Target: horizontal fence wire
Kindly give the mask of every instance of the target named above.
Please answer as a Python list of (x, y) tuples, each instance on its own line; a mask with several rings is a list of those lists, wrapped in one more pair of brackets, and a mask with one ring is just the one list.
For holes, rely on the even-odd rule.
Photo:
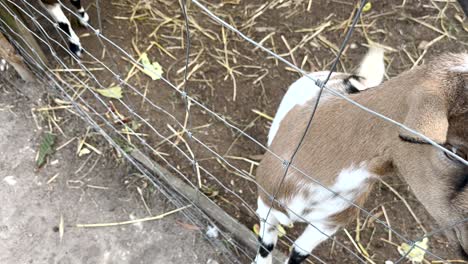
[[(121, 86), (127, 87), (140, 96), (152, 107), (169, 118), (188, 139), (186, 151), (163, 135), (162, 131), (148, 121), (131, 106), (121, 99), (116, 99), (129, 113), (147, 126), (154, 134), (184, 157), (187, 163), (192, 165), (194, 176), (199, 170), (222, 186), (224, 190), (238, 198), (251, 214), (255, 216), (255, 209), (237, 193), (224, 184), (206, 168), (201, 165), (190, 151), (192, 145), (200, 146), (244, 178), (255, 184), (258, 188), (276, 201), (275, 194), (269, 194), (259, 185), (255, 181), (253, 176), (238, 168), (215, 150), (192, 133), (193, 128), (191, 120), (191, 105), (196, 106), (205, 111), (229, 127), (270, 153), (280, 161), (284, 162), (315, 183), (371, 217), (376, 217), (376, 222), (392, 232), (404, 241), (410, 244), (412, 248), (417, 247), (433, 257), (443, 261), (442, 258), (419, 246), (415, 242), (420, 240), (413, 240), (409, 239), (389, 226), (375, 215), (330, 189), (299, 168), (297, 168), (288, 160), (272, 152), (263, 144), (196, 99), (190, 92), (187, 85), (188, 80), (187, 75), (190, 51), (189, 43), (187, 47), (183, 89), (181, 89), (162, 76), (158, 76), (164, 82), (184, 100), (186, 118), (188, 118), (187, 124), (181, 121), (172, 113), (148, 98), (135, 87), (123, 79), (121, 74), (86, 50), (85, 54), (108, 71)], [(111, 131), (126, 141), (129, 140), (94, 107), (87, 102), (74, 87), (58, 77), (51, 69), (46, 67), (35, 69), (35, 73), (45, 82), (53, 84), (65, 98), (72, 103), (82, 117), (143, 174), (149, 177), (152, 182), (178, 206), (183, 206), (186, 201), (176, 198), (171, 192), (169, 187), (160, 182), (155, 182), (154, 177), (119, 146), (112, 137), (103, 130), (94, 118), (99, 118)], [(82, 62), (74, 57), (63, 44), (50, 37), (31, 12), (35, 12), (44, 18), (50, 24), (57, 24), (46, 16), (44, 12), (27, 1), (22, 0), (22, 6), (10, 0), (6, 1), (15, 6), (36, 25), (42, 36), (27, 27), (31, 33), (45, 45), (56, 62), (64, 69), (71, 70), (67, 65), (57, 54), (52, 45), (56, 46), (70, 55), (79, 66), (94, 83), (101, 88), (107, 88)], [(139, 144), (156, 155), (167, 166), (198, 191), (201, 187), (193, 184), (186, 174), (178, 169), (176, 164), (171, 163), (134, 130), (120, 120), (101, 96), (77, 75), (69, 71), (74, 81), (85, 87), (100, 104), (106, 110), (138, 139)], [(468, 164), (465, 160), (446, 149), (417, 132), (391, 119), (373, 111), (353, 101), (344, 95), (327, 88), (326, 81), (320, 87), (370, 113), (381, 118), (425, 139), (433, 146), (453, 156), (464, 164)], [(197, 0), (191, 1), (211, 18), (220, 24), (236, 33), (247, 41), (285, 63), (299, 72), (308, 76), (306, 72), (251, 39), (215, 15), (206, 7)], [(143, 64), (110, 39), (103, 35), (101, 25), (99, 31), (88, 24), (88, 29), (92, 31), (98, 39), (103, 48), (110, 46), (117, 50), (138, 67), (144, 68)], [(341, 246), (362, 263), (367, 263), (355, 251), (337, 240), (332, 235), (331, 239)], [(235, 248), (251, 259), (251, 253), (247, 252), (236, 244), (229, 235), (221, 232), (222, 236)], [(423, 237), (429, 237), (455, 225), (466, 222), (467, 218), (459, 222), (424, 235)], [(197, 213), (203, 215), (203, 220), (216, 227), (216, 224), (198, 208)], [(46, 63), (34, 62), (30, 56), (26, 61), (35, 66)], [(61, 7), (76, 16), (76, 12), (68, 8), (61, 2)], [(186, 41), (190, 41), (189, 34), (188, 20), (186, 16), (187, 30)], [(196, 216), (192, 215), (187, 217), (195, 222), (200, 221)], [(65, 33), (61, 28), (55, 27), (61, 36)], [(12, 11), (11, 13), (18, 22), (23, 23)], [(316, 256), (312, 256), (321, 263), (327, 263)], [(185, 6), (182, 2), (182, 11), (187, 16)], [(293, 241), (288, 235), (284, 238), (293, 244)], [(400, 263), (406, 256), (403, 256), (395, 262)], [(82, 107), (93, 112), (92, 116)], [(117, 63), (113, 60), (113, 66), (117, 69)], [(197, 193), (206, 197), (201, 191)], [(7, 6), (1, 7), (10, 10)], [(4, 27), (8, 27), (5, 23)]]

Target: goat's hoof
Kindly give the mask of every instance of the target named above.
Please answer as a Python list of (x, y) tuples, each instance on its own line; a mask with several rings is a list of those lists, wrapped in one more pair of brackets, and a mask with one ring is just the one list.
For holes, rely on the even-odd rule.
[(82, 56), (83, 51), (84, 51), (81, 46), (73, 43), (71, 43), (69, 44), (70, 50), (76, 57), (81, 58)]

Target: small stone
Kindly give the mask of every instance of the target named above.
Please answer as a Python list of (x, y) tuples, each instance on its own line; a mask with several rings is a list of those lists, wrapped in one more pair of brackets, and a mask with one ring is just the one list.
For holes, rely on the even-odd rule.
[(9, 185), (13, 186), (16, 185), (17, 182), (14, 176), (7, 176), (2, 180), (5, 182)]
[(356, 43), (351, 43), (349, 47), (351, 48), (349, 49), (356, 49), (358, 47)]

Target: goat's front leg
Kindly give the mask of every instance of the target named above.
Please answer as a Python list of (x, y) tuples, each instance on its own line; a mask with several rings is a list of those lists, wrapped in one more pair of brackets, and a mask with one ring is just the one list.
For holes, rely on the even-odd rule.
[(257, 213), (260, 219), (260, 226), (258, 238), (259, 244), (260, 244), (258, 252), (254, 262), (256, 264), (272, 264), (272, 252), (277, 242), (278, 234), (277, 226), (279, 223), (278, 219), (274, 216), (273, 209), (270, 210), (270, 207), (265, 204), (259, 197), (258, 200), (258, 204)]
[(84, 8), (83, 8), (81, 4), (81, 0), (71, 0), (72, 5), (76, 8), (79, 15), (79, 20), (81, 25), (86, 26), (88, 25), (89, 20), (89, 16), (86, 12)]
[(63, 12), (59, 3), (54, 4), (44, 4), (44, 5), (51, 16), (58, 24), (58, 25), (65, 33), (68, 37), (69, 44), (69, 48), (76, 56), (81, 57), (82, 52), (83, 50), (80, 41), (78, 37), (71, 27), (69, 21)]
[(294, 243), (293, 247), (288, 260), (287, 259), (286, 264), (299, 264), (303, 262), (310, 254), (314, 248), (334, 234), (337, 231), (338, 227), (329, 225), (325, 222), (315, 222), (308, 225), (305, 230), (301, 235)]

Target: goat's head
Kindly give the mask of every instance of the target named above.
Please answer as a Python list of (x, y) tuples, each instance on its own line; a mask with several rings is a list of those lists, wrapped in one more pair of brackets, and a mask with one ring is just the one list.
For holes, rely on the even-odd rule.
[[(468, 167), (452, 156), (430, 145), (422, 138), (401, 129), (398, 134), (402, 140), (398, 147), (394, 162), (396, 170), (405, 178), (418, 198), (424, 205), (429, 212), (439, 223), (443, 227), (452, 226), (456, 224), (454, 228), (447, 228), (446, 233), (451, 240), (458, 242), (462, 253), (468, 256)], [(420, 132), (467, 161), (468, 145), (468, 55), (451, 54), (442, 56), (422, 67), (420, 73), (424, 76), (410, 85), (414, 85), (407, 100), (408, 110), (404, 119), (404, 124), (409, 127)], [(413, 147), (406, 147), (411, 143)]]

